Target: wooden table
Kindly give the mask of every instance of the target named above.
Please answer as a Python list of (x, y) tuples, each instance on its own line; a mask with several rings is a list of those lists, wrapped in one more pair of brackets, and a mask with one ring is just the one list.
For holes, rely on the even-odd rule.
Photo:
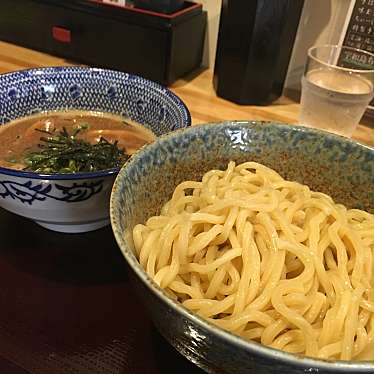
[[(68, 235), (46, 230), (32, 221), (0, 209), (0, 374), (161, 374), (169, 372), (181, 374), (202, 374), (201, 370), (177, 352), (158, 332), (134, 293), (128, 279), (127, 265), (116, 243), (110, 226), (89, 233)], [(0, 73), (39, 66), (69, 65), (68, 61), (0, 42)]]
[[(143, 307), (137, 300), (128, 279), (126, 264), (113, 237), (110, 227), (84, 234), (68, 235), (48, 231), (29, 220), (0, 209), (0, 373), (13, 374), (161, 374), (169, 372), (196, 374), (202, 374), (200, 370), (175, 351), (157, 332)], [(258, 119), (296, 123), (299, 105), (283, 98), (273, 105), (265, 107), (240, 106), (221, 99), (215, 95), (212, 85), (212, 73), (207, 69), (177, 82), (171, 89), (185, 101), (191, 112), (193, 124), (233, 119)], [(0, 73), (40, 66), (70, 65), (70, 61), (0, 42)], [(374, 129), (360, 126), (353, 136), (364, 143), (374, 145)]]
[[(240, 120), (244, 119), (257, 120), (270, 120), (296, 124), (298, 120), (299, 104), (289, 99), (282, 98), (272, 105), (268, 106), (242, 106), (220, 98), (215, 93), (212, 83), (212, 70), (202, 70), (195, 72), (183, 79), (178, 80), (171, 88), (186, 104), (191, 113), (193, 124), (221, 121), (224, 120)], [(73, 63), (64, 59), (16, 46), (8, 43), (0, 42), (0, 73), (22, 69), (36, 67), (70, 65)], [(366, 126), (359, 125), (353, 136), (353, 138), (363, 143), (374, 146), (374, 128)], [(369, 125), (374, 127), (374, 120)]]

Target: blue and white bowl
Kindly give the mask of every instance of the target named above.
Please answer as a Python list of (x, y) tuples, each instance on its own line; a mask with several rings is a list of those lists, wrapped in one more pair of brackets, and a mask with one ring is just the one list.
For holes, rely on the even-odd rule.
[[(45, 111), (77, 109), (99, 111), (121, 115), (130, 118), (151, 130), (157, 136), (164, 134), (176, 129), (189, 126), (191, 122), (189, 111), (181, 100), (169, 90), (155, 83), (140, 77), (121, 72), (95, 68), (77, 67), (52, 67), (26, 70), (0, 75), (0, 126), (21, 117)], [(0, 207), (22, 216), (29, 218), (48, 229), (64, 232), (82, 232), (94, 230), (109, 224), (109, 197), (118, 169), (89, 173), (46, 175), (30, 172), (19, 171), (0, 167)]]

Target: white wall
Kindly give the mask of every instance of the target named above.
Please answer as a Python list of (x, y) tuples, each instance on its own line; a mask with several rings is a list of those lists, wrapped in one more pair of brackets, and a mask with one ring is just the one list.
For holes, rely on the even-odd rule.
[(197, 2), (203, 4), (203, 9), (207, 11), (208, 21), (206, 36), (204, 51), (203, 60), (203, 65), (207, 67), (213, 68), (214, 64), (218, 33), (220, 12), (222, 0), (194, 0)]
[(339, 44), (340, 39), (350, 6), (355, 1), (347, 0), (305, 0), (304, 6), (299, 25), (296, 39), (289, 65), (287, 77), (285, 83), (285, 91), (300, 91), (300, 82), (303, 72), (308, 50), (312, 45), (331, 44)]

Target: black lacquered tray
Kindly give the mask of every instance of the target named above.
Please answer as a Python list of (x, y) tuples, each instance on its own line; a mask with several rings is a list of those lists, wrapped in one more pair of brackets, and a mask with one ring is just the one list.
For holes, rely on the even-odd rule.
[(5, 374), (31, 373), (36, 374), (80, 374), (169, 373), (173, 372), (197, 374), (202, 372), (177, 352), (160, 336), (133, 292), (127, 276), (127, 266), (117, 246), (110, 227), (85, 234), (61, 234), (47, 230), (26, 219), (12, 214), (0, 208), (0, 373)]

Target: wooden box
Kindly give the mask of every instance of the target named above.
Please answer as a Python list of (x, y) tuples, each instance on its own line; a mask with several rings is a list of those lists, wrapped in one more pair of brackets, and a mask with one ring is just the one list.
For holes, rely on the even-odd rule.
[(61, 1), (57, 0), (0, 0), (0, 39), (90, 65), (120, 70), (139, 75), (167, 86), (188, 72), (200, 66), (201, 63), (206, 23), (206, 15), (200, 4), (186, 1), (178, 12), (171, 14), (162, 14), (131, 7), (120, 7), (104, 3), (100, 1), (78, 0)]

